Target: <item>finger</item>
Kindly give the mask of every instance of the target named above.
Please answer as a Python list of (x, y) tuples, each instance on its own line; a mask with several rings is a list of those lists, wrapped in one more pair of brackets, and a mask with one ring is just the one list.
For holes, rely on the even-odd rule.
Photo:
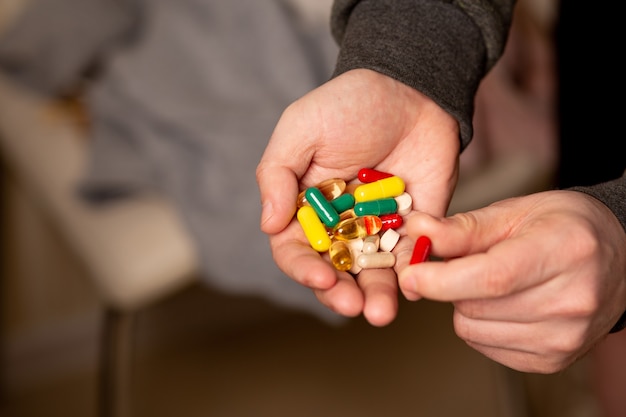
[(260, 225), (263, 232), (270, 234), (278, 233), (286, 227), (295, 214), (298, 191), (298, 181), (294, 172), (286, 166), (268, 165), (262, 160), (258, 166), (256, 172), (256, 178), (260, 193), (262, 209)]
[(357, 284), (353, 276), (346, 272), (338, 272), (336, 284), (325, 290), (315, 290), (316, 297), (321, 303), (336, 313), (349, 317), (355, 317), (361, 314), (363, 311), (365, 301), (363, 293)]
[(386, 269), (365, 269), (360, 272), (357, 278), (359, 286), (363, 292), (365, 300), (365, 304), (363, 310), (363, 315), (369, 323), (375, 326), (384, 326), (392, 322), (396, 317), (398, 310), (398, 291), (396, 275), (394, 269), (388, 268)]
[[(455, 333), (469, 345), (486, 356), (500, 363), (518, 370), (529, 372), (551, 373), (563, 369), (570, 364), (583, 352), (588, 349), (584, 344), (584, 324), (576, 325), (570, 321), (565, 325), (556, 321), (524, 323), (501, 321), (487, 321), (468, 319), (455, 311), (454, 318)], [(567, 329), (566, 333), (557, 329)]]
[(558, 244), (540, 230), (541, 238), (528, 225), (524, 226), (520, 221), (512, 221), (505, 210), (495, 206), (491, 206), (484, 209), (440, 219), (418, 212), (408, 220), (407, 228), (409, 235), (425, 235), (430, 237), (432, 254), (446, 258), (457, 258), (441, 262), (427, 262), (406, 267), (399, 276), (400, 288), (407, 298), (421, 296), (443, 301), (501, 297), (517, 292), (551, 278), (558, 272), (551, 269), (550, 255)]
[(274, 260), (279, 268), (287, 275), (299, 283), (313, 289), (328, 289), (336, 284), (337, 276), (337, 272), (327, 260), (323, 259), (321, 255), (312, 248), (306, 239), (302, 230), (297, 221), (293, 220), (285, 230), (279, 234), (270, 236), (270, 244)]
[(509, 216), (507, 211), (495, 206), (491, 206), (481, 209), (464, 213), (458, 213), (452, 216), (444, 218), (435, 217), (422, 211), (414, 212), (406, 219), (406, 228), (408, 235), (416, 239), (420, 236), (427, 236), (431, 239), (433, 254), (443, 258), (452, 258), (486, 251), (496, 243), (502, 241), (511, 234), (516, 222)]

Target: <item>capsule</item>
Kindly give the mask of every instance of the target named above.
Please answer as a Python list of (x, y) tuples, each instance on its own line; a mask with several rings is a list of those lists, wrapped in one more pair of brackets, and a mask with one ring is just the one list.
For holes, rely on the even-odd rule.
[(354, 192), (355, 202), (360, 202), (369, 201), (399, 196), (405, 192), (405, 184), (403, 180), (395, 175), (391, 177), (385, 178), (371, 183), (359, 185)]
[(343, 240), (349, 240), (357, 238), (362, 238), (379, 232), (382, 225), (380, 218), (372, 215), (358, 217), (351, 219), (347, 219), (338, 223), (333, 230), (333, 235), (336, 239)]
[(378, 216), (382, 222), (381, 233), (389, 229), (396, 229), (403, 225), (403, 219), (401, 215), (397, 213), (387, 214)]
[(362, 252), (365, 253), (374, 253), (378, 251), (380, 243), (380, 237), (377, 233), (372, 235), (367, 236), (363, 239), (363, 243)]
[(345, 211), (353, 208), (355, 203), (354, 196), (351, 194), (346, 194), (346, 193), (330, 201), (330, 203), (335, 209), (339, 214)]
[[(343, 179), (337, 178), (331, 178), (315, 185), (315, 188), (319, 189), (327, 200), (330, 201), (338, 197), (343, 194), (346, 188), (346, 183)], [(306, 198), (306, 189), (298, 194), (297, 203), (298, 208), (309, 204)]]
[(358, 171), (357, 178), (363, 183), (369, 183), (393, 176), (393, 174), (369, 168), (363, 168)]
[(390, 252), (378, 252), (367, 254), (365, 253), (360, 255), (357, 260), (358, 265), (363, 269), (386, 268), (392, 267), (395, 265), (396, 259), (394, 254)]
[(387, 229), (380, 237), (379, 250), (386, 252), (390, 252), (394, 249), (398, 242), (400, 238), (400, 234), (393, 229)]
[(353, 260), (352, 253), (348, 245), (345, 241), (337, 240), (330, 245), (329, 254), (331, 262), (336, 269), (340, 271), (346, 271), (351, 269), (353, 264)]
[(410, 262), (410, 264), (414, 264), (423, 262), (427, 260), (430, 254), (431, 246), (431, 241), (428, 237), (424, 236), (420, 236), (416, 241)]
[(297, 210), (297, 218), (311, 247), (318, 252), (327, 252), (331, 244), (331, 239), (324, 225), (313, 208), (310, 206), (303, 206)]
[(404, 191), (400, 196), (394, 197), (397, 203), (397, 213), (402, 216), (408, 215), (412, 210), (412, 202), (413, 204), (412, 198), (410, 194)]
[(374, 215), (378, 216), (383, 215), (389, 214), (396, 213), (397, 209), (397, 201), (393, 198), (384, 198), (386, 199), (381, 199), (356, 203), (354, 206), (354, 210), (357, 216)]
[(350, 249), (353, 261), (352, 267), (349, 271), (350, 273), (355, 275), (359, 273), (362, 269), (355, 260), (361, 255), (364, 241), (360, 238), (356, 238), (358, 239), (353, 239), (346, 242)]
[(347, 219), (356, 218), (357, 216), (353, 209), (351, 207), (351, 209), (344, 211), (340, 213), (340, 221), (346, 220)]
[(309, 187), (305, 192), (305, 196), (310, 206), (313, 207), (319, 218), (327, 227), (331, 228), (335, 226), (339, 221), (340, 216), (339, 215), (333, 206), (325, 197), (319, 189), (315, 187)]

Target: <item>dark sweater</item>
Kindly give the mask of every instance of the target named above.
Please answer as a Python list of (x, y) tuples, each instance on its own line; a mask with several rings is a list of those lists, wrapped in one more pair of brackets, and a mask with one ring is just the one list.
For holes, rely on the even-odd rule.
[[(461, 146), (464, 150), (471, 140), (473, 133), (472, 121), (474, 109), (474, 99), (479, 83), (503, 53), (511, 21), (515, 0), (472, 1), (418, 0), (335, 0), (333, 7), (331, 25), (333, 35), (340, 48), (335, 76), (352, 69), (367, 68), (392, 77), (426, 94), (459, 121)], [(570, 188), (593, 196), (610, 208), (626, 230), (626, 172), (620, 178), (614, 177), (593, 185), (582, 183)], [(617, 172), (622, 173), (626, 163), (626, 157), (617, 161)]]

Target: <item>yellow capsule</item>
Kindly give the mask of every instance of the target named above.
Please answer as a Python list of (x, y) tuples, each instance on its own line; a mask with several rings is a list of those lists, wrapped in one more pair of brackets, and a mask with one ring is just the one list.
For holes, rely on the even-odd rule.
[(359, 185), (354, 191), (354, 195), (355, 201), (360, 202), (396, 197), (402, 195), (405, 190), (405, 182), (399, 177), (393, 176), (370, 183)]
[(351, 269), (353, 265), (353, 260), (352, 253), (348, 244), (344, 241), (337, 240), (332, 243), (329, 249), (329, 254), (331, 262), (336, 269), (340, 271), (346, 271)]
[(318, 252), (327, 252), (331, 244), (331, 239), (323, 223), (322, 223), (314, 209), (310, 206), (303, 206), (297, 210), (297, 218), (312, 248)]
[(363, 238), (369, 235), (375, 234), (379, 232), (382, 226), (382, 222), (379, 217), (371, 215), (370, 215), (347, 219), (340, 222), (333, 228), (333, 235), (336, 239), (343, 240), (350, 240), (358, 238)]
[[(320, 183), (314, 186), (315, 188), (319, 189), (325, 198), (330, 201), (342, 195), (346, 187), (346, 183), (345, 180), (338, 178), (331, 178)], [(299, 193), (297, 200), (297, 207), (299, 208), (306, 205), (309, 205), (306, 198), (306, 189)]]

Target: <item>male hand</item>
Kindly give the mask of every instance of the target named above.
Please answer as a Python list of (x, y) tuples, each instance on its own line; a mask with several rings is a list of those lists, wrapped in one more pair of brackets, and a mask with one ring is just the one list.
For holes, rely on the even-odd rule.
[(398, 290), (396, 273), (408, 264), (412, 243), (409, 239), (402, 238), (395, 250), (398, 255), (395, 269), (364, 270), (356, 279), (350, 273), (336, 271), (328, 260), (310, 247), (300, 226), (294, 217), (298, 192), (329, 178), (355, 179), (359, 169), (366, 167), (388, 172), (400, 177), (406, 182), (406, 190), (413, 196), (413, 208), (437, 216), (445, 215), (458, 176), (459, 134), (457, 121), (423, 94), (391, 78), (369, 70), (360, 69), (347, 72), (331, 80), (290, 105), (281, 116), (257, 169), (257, 177), (262, 203), (261, 229), (269, 235), (274, 259), (281, 270), (297, 282), (312, 289), (322, 303), (337, 313), (348, 316), (363, 314), (371, 324), (381, 326), (390, 323), (397, 314)]
[(552, 373), (564, 369), (586, 353), (607, 334), (623, 312), (626, 304), (626, 233), (612, 212), (597, 200), (585, 194), (572, 191), (549, 191), (501, 201), (484, 208), (442, 219), (423, 213), (415, 213), (406, 225), (409, 236), (427, 235), (432, 240), (432, 255), (443, 258), (444, 262), (427, 262), (409, 266), (399, 273), (399, 287), (408, 300), (423, 298), (451, 302), (455, 305), (454, 325), (457, 335), (482, 354), (509, 367), (523, 372)]

